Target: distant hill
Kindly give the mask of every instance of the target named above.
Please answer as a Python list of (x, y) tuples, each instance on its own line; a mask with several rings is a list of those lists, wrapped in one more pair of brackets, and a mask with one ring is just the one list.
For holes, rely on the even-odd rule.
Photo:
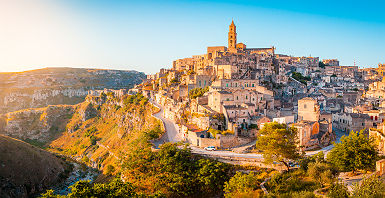
[(66, 104), (76, 104), (83, 101), (89, 90), (103, 89), (106, 88), (112, 89), (131, 88), (136, 84), (140, 84), (146, 76), (143, 72), (120, 70), (96, 69), (70, 68), (45, 68), (41, 69), (21, 72), (0, 73), (0, 113), (4, 113), (29, 108), (33, 108), (44, 107), (49, 105)]
[(0, 135), (0, 197), (4, 198), (11, 197), (27, 197), (45, 190), (46, 189), (51, 187), (65, 178), (66, 172), (69, 172), (69, 165), (63, 160), (48, 152), (26, 143), (6, 136)]

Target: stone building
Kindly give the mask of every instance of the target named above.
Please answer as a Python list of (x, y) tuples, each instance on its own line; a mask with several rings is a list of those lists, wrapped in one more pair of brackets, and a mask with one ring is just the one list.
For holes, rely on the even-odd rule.
[(299, 146), (303, 147), (304, 149), (305, 150), (312, 147), (320, 145), (319, 144), (318, 136), (319, 134), (319, 128), (320, 126), (318, 122), (314, 121), (304, 121), (304, 120), (294, 124), (294, 127), (297, 128), (298, 137), (299, 141)]
[(359, 131), (363, 129), (369, 130), (368, 129), (373, 127), (373, 122), (370, 118), (370, 116), (366, 114), (350, 113), (337, 113), (332, 115), (333, 123), (333, 128), (335, 128), (346, 132), (355, 131)]
[(338, 59), (323, 59), (322, 61), (325, 65), (330, 66), (339, 66), (339, 62)]
[(301, 120), (309, 121), (319, 122), (320, 113), (320, 109), (318, 103), (315, 99), (308, 97), (298, 100), (298, 121), (303, 121)]

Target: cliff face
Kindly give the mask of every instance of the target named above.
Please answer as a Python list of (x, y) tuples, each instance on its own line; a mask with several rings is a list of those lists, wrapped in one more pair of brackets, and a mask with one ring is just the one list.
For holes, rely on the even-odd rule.
[(6, 136), (0, 135), (0, 197), (6, 198), (11, 197), (29, 197), (34, 194), (39, 193), (55, 185), (63, 179), (70, 169), (69, 165), (65, 161), (46, 151), (40, 149), (18, 140)]
[(145, 77), (144, 73), (133, 71), (109, 70), (88, 69), (70, 68), (48, 68), (44, 69), (14, 73), (0, 73), (0, 113), (4, 113), (29, 108), (45, 107), (49, 105), (66, 104), (76, 104), (83, 101), (89, 90), (101, 89), (108, 88), (112, 89), (131, 88), (133, 85), (141, 83)]
[[(138, 144), (147, 143), (147, 139), (158, 138), (163, 132), (160, 121), (151, 115), (159, 110), (148, 103), (146, 98), (139, 96), (129, 96), (119, 97), (109, 96), (105, 99), (98, 97), (87, 97), (87, 101), (77, 106), (74, 114), (66, 127), (66, 131), (49, 145), (51, 151), (63, 154), (83, 162), (92, 167), (97, 168), (108, 174), (120, 169), (120, 163), (126, 153), (131, 151)], [(110, 170), (106, 170), (108, 166)]]
[(61, 132), (65, 130), (67, 122), (71, 119), (76, 107), (71, 105), (58, 105), (54, 106), (50, 106), (43, 108), (34, 108), (12, 112), (6, 114), (0, 115), (0, 133), (5, 134), (9, 136), (28, 141), (30, 140), (42, 143), (43, 144), (53, 139), (58, 136)]

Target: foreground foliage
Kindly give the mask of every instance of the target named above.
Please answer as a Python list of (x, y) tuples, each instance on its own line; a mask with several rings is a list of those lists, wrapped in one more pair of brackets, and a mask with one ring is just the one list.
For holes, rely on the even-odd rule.
[(226, 198), (237, 197), (259, 197), (263, 195), (263, 191), (261, 190), (260, 185), (263, 181), (268, 175), (268, 173), (264, 172), (260, 174), (256, 174), (255, 172), (251, 172), (247, 174), (241, 172), (237, 172), (229, 181), (225, 183), (225, 187), (224, 189)]
[(139, 187), (139, 191), (152, 195), (155, 193), (160, 193), (170, 197), (212, 196), (221, 193), (224, 183), (230, 179), (231, 166), (223, 163), (208, 159), (201, 158), (197, 156), (193, 156), (189, 148), (178, 148), (176, 144), (167, 143), (161, 146), (161, 149), (157, 152), (153, 152), (142, 143), (137, 145), (145, 147), (140, 147), (128, 155), (124, 163), (124, 169), (122, 175), (130, 182)]
[(335, 146), (328, 154), (327, 159), (338, 168), (342, 171), (354, 171), (359, 169), (364, 170), (370, 170), (374, 168), (377, 157), (377, 152), (374, 143), (373, 139), (368, 138), (363, 130), (359, 132), (352, 132), (347, 136), (343, 136), (340, 143), (333, 144)]
[(288, 128), (286, 124), (280, 124), (276, 122), (266, 123), (264, 127), (259, 131), (261, 135), (258, 138), (256, 144), (256, 148), (262, 151), (265, 162), (268, 163), (280, 162), (284, 164), (288, 171), (290, 167), (288, 162), (291, 160), (296, 160), (300, 158), (299, 148), (297, 146), (297, 132), (296, 128), (292, 127)]
[(123, 182), (119, 179), (115, 179), (110, 182), (106, 184), (101, 184), (97, 183), (92, 185), (89, 181), (77, 181), (74, 185), (70, 186), (71, 193), (67, 195), (56, 195), (53, 190), (49, 190), (45, 193), (40, 196), (43, 198), (67, 198), (65, 197), (72, 198), (90, 197), (103, 198), (109, 198), (120, 197), (124, 198), (135, 197), (139, 197), (139, 195), (134, 191), (134, 187), (129, 183)]
[(352, 193), (353, 197), (368, 198), (381, 198), (385, 197), (385, 185), (384, 181), (380, 179), (375, 175), (369, 177), (362, 180), (361, 183), (356, 183), (353, 187), (353, 191)]

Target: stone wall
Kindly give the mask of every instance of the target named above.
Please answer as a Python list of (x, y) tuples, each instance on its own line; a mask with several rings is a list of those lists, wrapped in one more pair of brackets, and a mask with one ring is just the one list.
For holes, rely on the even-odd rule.
[(221, 146), (221, 148), (229, 148), (238, 146), (246, 144), (252, 141), (252, 139), (251, 138), (241, 137), (233, 135), (228, 135), (224, 136), (220, 136)]

